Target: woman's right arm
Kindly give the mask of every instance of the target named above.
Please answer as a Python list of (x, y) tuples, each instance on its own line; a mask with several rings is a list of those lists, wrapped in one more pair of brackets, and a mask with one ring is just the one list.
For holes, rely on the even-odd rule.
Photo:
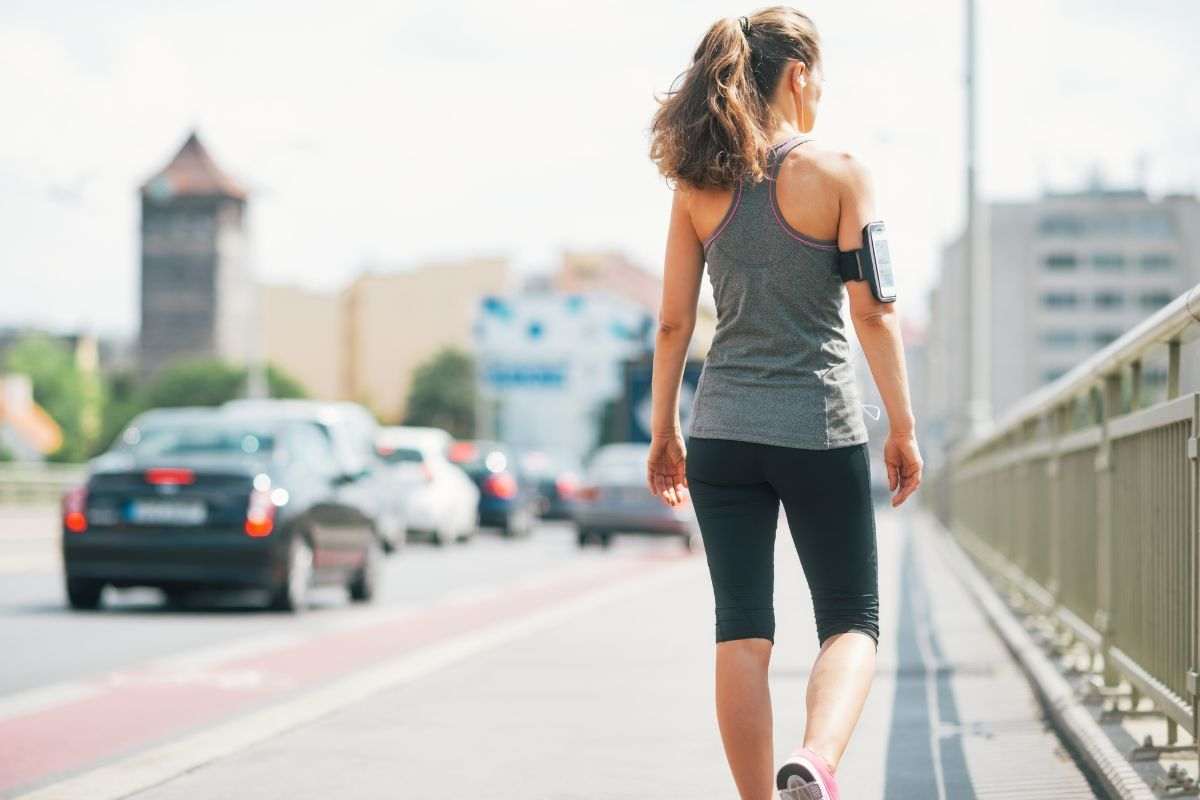
[[(887, 412), (890, 430), (884, 449), (884, 459), (888, 473), (889, 489), (895, 492), (891, 501), (893, 507), (901, 505), (921, 483), (923, 465), (915, 433), (915, 420), (911, 406), (897, 303), (877, 302), (866, 281), (848, 281), (847, 286), (852, 322)], [(852, 157), (842, 155), (838, 166), (840, 211), (838, 234), (839, 250), (855, 250), (862, 246), (862, 230), (867, 223), (875, 219), (872, 181), (866, 168)]]

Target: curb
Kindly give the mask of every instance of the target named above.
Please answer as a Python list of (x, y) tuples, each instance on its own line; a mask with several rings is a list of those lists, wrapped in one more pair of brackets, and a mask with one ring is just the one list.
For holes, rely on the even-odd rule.
[(1071, 687), (954, 538), (936, 519), (929, 517), (937, 548), (982, 609), (1026, 674), (1055, 729), (1090, 771), (1098, 784), (1112, 800), (1156, 800), (1156, 795), (1102, 730), (1092, 715), (1077, 697)]

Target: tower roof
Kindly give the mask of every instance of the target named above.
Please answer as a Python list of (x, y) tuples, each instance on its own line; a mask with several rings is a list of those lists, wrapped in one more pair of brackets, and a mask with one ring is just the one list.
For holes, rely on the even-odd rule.
[(141, 188), (143, 193), (167, 197), (180, 196), (223, 196), (244, 200), (247, 194), (238, 183), (219, 168), (193, 130), (179, 151), (164, 168), (145, 182)]

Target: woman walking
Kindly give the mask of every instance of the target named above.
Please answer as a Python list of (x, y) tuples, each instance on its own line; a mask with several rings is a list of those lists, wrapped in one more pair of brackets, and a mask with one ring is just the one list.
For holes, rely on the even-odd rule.
[[(653, 373), (653, 437), (648, 465), (649, 489), (673, 507), (691, 499), (700, 525), (715, 596), (717, 716), (725, 753), (742, 800), (767, 800), (778, 789), (792, 789), (788, 797), (837, 800), (836, 768), (865, 702), (873, 674), (879, 633), (876, 549), (866, 432), (841, 315), (844, 294), (848, 294), (851, 320), (888, 413), (890, 432), (883, 450), (893, 507), (902, 504), (920, 484), (922, 463), (916, 441), (895, 304), (877, 301), (867, 282), (840, 278), (837, 254), (862, 248), (862, 230), (874, 217), (871, 182), (863, 165), (844, 153), (821, 149), (804, 137), (813, 127), (822, 90), (820, 42), (812, 20), (792, 8), (773, 6), (746, 17), (721, 19), (707, 31), (678, 87), (663, 100), (652, 122), (652, 157), (674, 188)], [(804, 742), (777, 772), (774, 767), (768, 668), (774, 635), (773, 586), (774, 539), (781, 501), (812, 594), (820, 651), (809, 677)], [(715, 294), (718, 322), (694, 401), (691, 429), (685, 448), (678, 410), (680, 385), (705, 265)]]

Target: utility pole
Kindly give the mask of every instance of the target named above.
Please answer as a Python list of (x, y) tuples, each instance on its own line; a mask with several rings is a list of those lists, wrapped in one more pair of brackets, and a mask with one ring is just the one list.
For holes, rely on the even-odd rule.
[(964, 235), (967, 352), (965, 425), (964, 438), (970, 438), (986, 430), (991, 424), (992, 410), (990, 406), (990, 248), (987, 207), (980, 199), (978, 170), (977, 57), (977, 0), (965, 0), (966, 34), (965, 69), (966, 140), (965, 146), (966, 190), (966, 229)]

